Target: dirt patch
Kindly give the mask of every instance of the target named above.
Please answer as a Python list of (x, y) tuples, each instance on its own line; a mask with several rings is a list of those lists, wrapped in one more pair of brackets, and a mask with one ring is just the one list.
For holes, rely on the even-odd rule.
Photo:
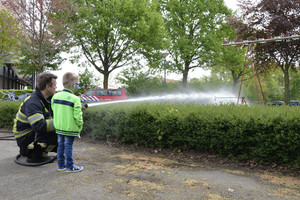
[(233, 174), (241, 175), (245, 175), (247, 174), (243, 171), (239, 170), (230, 170), (228, 169), (223, 171)]
[[(300, 181), (299, 177), (295, 177), (283, 175), (280, 173), (275, 174), (273, 173), (261, 171), (257, 172), (256, 171), (256, 176), (258, 176), (262, 181), (266, 181), (274, 184), (283, 185), (287, 187), (294, 188), (300, 188)], [(225, 171), (232, 174), (241, 175), (246, 175), (248, 174), (244, 171), (238, 170), (233, 170), (227, 169), (223, 171)]]
[(159, 184), (148, 181), (142, 180), (132, 180), (129, 182), (129, 186), (130, 185), (134, 187), (138, 187), (145, 191), (146, 190), (162, 190), (163, 188), (164, 187)]
[[(254, 173), (260, 180), (266, 182), (287, 187), (279, 190), (270, 195), (278, 197), (288, 197), (292, 199), (299, 198), (299, 194), (295, 193), (295, 189), (300, 190), (300, 173), (299, 169), (292, 169), (281, 166), (274, 167), (274, 165), (260, 165), (251, 161), (243, 161), (243, 162), (219, 156), (192, 151), (178, 152), (174, 150), (151, 149), (132, 146), (126, 146), (118, 144), (117, 146), (121, 146), (126, 150), (131, 152), (134, 151), (134, 154), (125, 154), (114, 156), (116, 158), (130, 160), (131, 164), (116, 166), (118, 173), (124, 174), (140, 172), (146, 170), (165, 170), (168, 176), (173, 169), (182, 166), (186, 166), (189, 168), (204, 168), (217, 169), (221, 167), (226, 172), (232, 174), (243, 176), (250, 176)], [(210, 188), (209, 183), (204, 180), (187, 179), (185, 178), (183, 182), (189, 188), (201, 187), (206, 188)], [(217, 194), (211, 194), (208, 198), (215, 199), (227, 199)], [(136, 184), (143, 182), (134, 182)], [(160, 189), (161, 186), (156, 189)]]
[(197, 187), (204, 187), (209, 188), (209, 183), (206, 182), (201, 180), (187, 179), (184, 181), (190, 188)]
[(170, 160), (161, 158), (146, 156), (142, 154), (122, 154), (120, 155), (112, 156), (112, 158), (116, 158), (124, 160), (129, 160), (130, 164), (125, 165), (120, 165), (116, 166), (118, 173), (122, 174), (126, 174), (134, 172), (135, 173), (139, 171), (150, 170), (156, 170), (163, 169), (172, 170), (172, 168), (167, 166), (172, 165), (173, 162), (175, 165), (175, 162)]
[[(156, 163), (163, 163), (165, 168), (167, 165), (171, 168), (178, 166), (183, 166), (187, 165), (190, 167), (205, 167), (206, 164), (210, 167), (227, 166), (229, 167), (243, 169), (243, 170), (232, 170), (231, 173), (238, 174), (242, 175), (246, 173), (244, 170), (257, 171), (261, 171), (261, 173), (267, 172), (273, 174), (280, 176), (300, 177), (300, 168), (295, 169), (284, 166), (277, 165), (273, 163), (269, 165), (262, 165), (257, 163), (252, 160), (241, 161), (207, 153), (200, 152), (191, 150), (187, 150), (182, 152), (178, 152), (177, 150), (165, 149), (154, 149), (141, 147), (137, 147), (133, 145), (129, 145), (123, 144), (116, 142), (109, 142), (104, 144), (114, 147), (122, 148), (126, 151), (136, 152), (133, 157), (128, 157), (128, 155), (122, 155), (122, 158), (126, 159), (135, 159), (142, 155), (141, 154), (153, 157), (150, 160), (150, 161)], [(149, 161), (146, 157), (138, 159), (141, 161)]]
[(284, 198), (292, 200), (299, 200), (300, 198), (300, 193), (295, 193), (295, 190), (287, 188), (281, 188), (279, 189), (274, 191), (274, 193), (270, 194), (270, 195), (280, 198)]
[(275, 184), (284, 185), (288, 187), (299, 188), (300, 188), (300, 179), (296, 177), (287, 176), (275, 175), (268, 172), (263, 172), (265, 173), (260, 174), (262, 173), (257, 174), (263, 181), (267, 181)]
[(207, 200), (227, 200), (227, 197), (226, 199), (221, 196), (218, 194), (210, 194), (208, 195), (209, 199)]
[[(126, 189), (125, 195), (134, 199), (137, 190), (141, 189), (145, 195), (150, 191), (160, 191), (165, 189), (165, 186), (158, 181), (156, 182), (134, 177), (137, 174), (149, 172), (158, 171), (166, 176), (174, 176), (174, 170), (184, 167), (190, 170), (199, 169), (222, 170), (227, 173), (246, 177), (255, 175), (259, 180), (286, 187), (285, 189), (277, 190), (271, 196), (290, 195), (291, 198), (298, 197), (294, 192), (300, 188), (299, 170), (295, 169), (289, 169), (285, 167), (274, 167), (274, 165), (266, 166), (260, 165), (251, 161), (246, 161), (242, 162), (219, 156), (191, 151), (180, 152), (173, 150), (153, 149), (138, 147), (131, 145), (127, 145), (116, 143), (104, 143), (100, 142), (104, 145), (121, 148), (124, 153), (115, 155), (110, 155), (106, 153), (94, 152), (95, 154), (109, 157), (109, 159), (118, 160), (122, 160), (122, 163), (114, 167), (114, 171), (121, 176), (128, 176), (133, 174), (133, 178), (125, 179), (119, 179), (119, 182), (125, 183), (130, 186), (131, 189)], [(212, 187), (207, 179), (195, 179), (188, 177), (190, 178), (182, 178), (182, 187), (190, 189), (200, 188), (211, 189)], [(217, 194), (210, 194), (209, 199), (227, 199)], [(88, 150), (92, 151), (95, 150), (91, 148)], [(234, 190), (229, 188), (229, 192)], [(100, 170), (99, 170), (99, 172), (105, 172)]]

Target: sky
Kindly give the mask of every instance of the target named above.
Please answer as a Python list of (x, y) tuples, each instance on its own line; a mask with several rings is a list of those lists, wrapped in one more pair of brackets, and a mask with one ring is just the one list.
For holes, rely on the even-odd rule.
[[(84, 71), (84, 69), (77, 66), (77, 64), (71, 64), (68, 60), (68, 54), (63, 54), (63, 57), (67, 58), (67, 59), (61, 66), (61, 70), (57, 71), (50, 71), (54, 74), (58, 76), (57, 83), (57, 90), (61, 90), (63, 89), (62, 80), (62, 76), (67, 72), (73, 72), (77, 74)], [(199, 68), (191, 72), (190, 70), (188, 79), (195, 78), (201, 78), (201, 77), (210, 75), (210, 70), (206, 71), (202, 69)], [(117, 88), (121, 86), (117, 84), (117, 83), (113, 81), (116, 76), (121, 71), (114, 71), (110, 74), (109, 81), (109, 88)], [(226, 6), (233, 10), (237, 10), (237, 0), (224, 0)], [(94, 67), (89, 67), (88, 69), (93, 72), (97, 78), (100, 78), (99, 88), (103, 86), (102, 81), (103, 83), (103, 75), (94, 69)], [(171, 74), (167, 73), (167, 79), (182, 80), (182, 75), (180, 74), (171, 73)], [(162, 74), (158, 74), (163, 77), (163, 72)], [(168, 60), (168, 56), (166, 59)]]

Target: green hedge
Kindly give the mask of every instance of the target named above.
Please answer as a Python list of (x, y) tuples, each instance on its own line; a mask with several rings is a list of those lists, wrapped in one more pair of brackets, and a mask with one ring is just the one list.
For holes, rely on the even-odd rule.
[(0, 101), (0, 128), (11, 129), (12, 129), (13, 125), (13, 120), (19, 108), (19, 105), (22, 103), (19, 101)]
[[(243, 160), (253, 159), (263, 164), (276, 163), (296, 168), (300, 168), (300, 107), (277, 106), (247, 106), (225, 105), (216, 106), (212, 105), (191, 105), (143, 103), (135, 104), (125, 103), (119, 104), (105, 105), (90, 107), (84, 113), (84, 127), (81, 135), (85, 134), (95, 139), (118, 139), (123, 142), (148, 147), (172, 148), (180, 150), (190, 149), (194, 149), (200, 152), (208, 152), (233, 158)], [(4, 101), (0, 101), (0, 128), (6, 128), (11, 129), (13, 125), (13, 119), (21, 102)]]
[[(19, 108), (19, 106), (21, 103), (21, 101), (9, 101), (3, 100), (1, 101), (0, 102), (0, 128), (11, 129), (12, 129), (13, 123), (13, 119), (15, 116)], [(26, 93), (31, 93), (34, 91), (31, 89), (22, 90), (8, 89), (0, 89), (0, 92), (1, 91), (5, 92), (9, 92), (14, 91), (16, 95), (20, 95)], [(1, 92), (0, 93), (0, 99), (2, 99), (3, 95)]]
[(284, 106), (280, 107), (223, 105), (218, 106), (210, 105), (179, 105), (157, 104), (144, 103), (136, 105), (130, 104), (90, 107), (84, 114), (84, 125), (83, 134), (87, 134), (96, 139), (118, 138), (123, 142), (148, 147), (175, 148), (179, 150), (189, 149), (193, 149), (205, 152), (210, 152), (221, 155), (242, 160), (247, 159), (252, 159), (264, 164), (274, 163), (283, 164), (297, 168), (300, 167), (300, 126), (299, 122), (300, 118), (300, 107), (292, 107)]

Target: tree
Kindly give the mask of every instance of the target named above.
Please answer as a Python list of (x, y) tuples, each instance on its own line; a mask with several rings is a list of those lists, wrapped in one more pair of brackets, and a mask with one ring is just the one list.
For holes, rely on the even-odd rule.
[[(266, 100), (266, 102), (274, 101), (278, 100), (282, 100), (283, 96), (282, 90), (278, 82), (274, 76), (274, 75), (267, 73), (269, 74), (262, 74), (260, 77), (262, 88), (264, 88), (263, 92)], [(255, 80), (253, 79), (249, 79), (244, 85), (244, 96), (247, 97), (248, 100), (252, 101), (256, 101), (258, 100), (258, 96), (256, 88)], [(263, 94), (259, 94), (261, 100), (264, 97), (260, 96)]]
[(171, 45), (169, 51), (171, 58), (171, 66), (173, 66), (172, 70), (183, 75), (183, 86), (186, 88), (189, 71), (199, 67), (203, 67), (210, 60), (212, 55), (216, 49), (216, 46), (220, 46), (223, 41), (222, 38), (222, 32), (220, 31), (225, 23), (225, 17), (231, 14), (230, 13), (229, 9), (225, 6), (223, 1), (215, 0), (206, 1), (202, 0), (162, 0), (163, 4), (164, 14), (166, 21), (166, 25), (170, 35)]
[(299, 92), (300, 84), (300, 80), (299, 71), (292, 71), (291, 76), (291, 83), (290, 94), (291, 94), (290, 98), (296, 100), (300, 100), (300, 90)]
[[(248, 65), (250, 61), (245, 61), (245, 57), (246, 49), (242, 46), (222, 46), (220, 50), (216, 52), (214, 58), (211, 63), (212, 67), (212, 71), (215, 73), (226, 74), (230, 73), (231, 76), (233, 81), (232, 91), (234, 92), (238, 91), (236, 89), (237, 85), (239, 82), (243, 73), (244, 65), (244, 64)], [(229, 41), (236, 39), (236, 35), (234, 29), (230, 27), (225, 26), (223, 30), (225, 35), (225, 38)], [(248, 67), (246, 71), (245, 69), (245, 73), (249, 73), (249, 69)]]
[(189, 83), (188, 84), (188, 88), (194, 91), (210, 92), (220, 90), (220, 87), (223, 91), (225, 89), (227, 90), (230, 86), (232, 83), (232, 82), (228, 76), (228, 78), (224, 77), (220, 77), (218, 74), (214, 73), (213, 73), (209, 76), (205, 76), (199, 79), (195, 78), (191, 79)]
[[(72, 8), (72, 0), (22, 0), (18, 1), (14, 0), (1, 0), (1, 5), (11, 11), (20, 24), (23, 33), (21, 38), (17, 38), (21, 41), (21, 51), (22, 55), (20, 61), (19, 67), (22, 72), (30, 74), (35, 71), (38, 72), (42, 72), (47, 69), (56, 70), (63, 60), (59, 53), (65, 49), (64, 41), (67, 39), (67, 34), (64, 35), (66, 22), (68, 18), (74, 11)], [(60, 20), (55, 16), (60, 14)]]
[(84, 1), (78, 1), (77, 5), (79, 9), (78, 15), (74, 19), (77, 25), (72, 32), (75, 43), (81, 47), (81, 51), (94, 68), (103, 75), (103, 87), (108, 89), (108, 81), (110, 73), (115, 70), (125, 66), (131, 65), (139, 55), (146, 58), (148, 62), (155, 61), (161, 57), (159, 50), (167, 46), (166, 33), (164, 29), (164, 22), (162, 16), (157, 10), (158, 5), (156, 1), (140, 0), (86, 0)]
[(83, 94), (86, 90), (94, 88), (98, 88), (99, 86), (98, 81), (99, 83), (99, 78), (95, 77), (93, 73), (91, 72), (86, 68), (85, 69), (83, 72), (79, 73), (80, 80), (79, 81), (79, 89), (76, 93), (80, 94), (79, 93)]
[[(300, 0), (287, 0), (283, 1), (273, 0), (264, 0), (256, 3), (249, 0), (245, 0), (241, 1), (242, 21), (238, 18), (234, 19), (231, 24), (235, 27), (238, 35), (243, 39), (249, 39), (253, 37), (258, 38), (266, 38), (269, 36), (278, 36), (286, 34), (300, 34)], [(274, 66), (274, 62), (277, 68), (282, 70), (284, 77), (284, 85), (285, 89), (284, 92), (285, 104), (288, 104), (290, 99), (290, 93), (289, 95), (290, 88), (289, 71), (299, 65), (300, 53), (300, 39), (295, 40), (287, 40), (257, 44), (255, 50), (255, 54), (257, 66), (266, 68), (269, 66)]]
[(119, 75), (117, 79), (119, 83), (124, 84), (127, 91), (128, 96), (142, 96), (155, 95), (159, 95), (163, 93), (163, 83), (161, 79), (155, 78), (150, 77), (150, 72), (148, 71), (144, 71), (142, 70), (144, 67), (138, 64), (138, 65), (122, 71)]
[(18, 24), (14, 17), (6, 10), (4, 9), (0, 9), (0, 20), (1, 18), (0, 25), (0, 65), (1, 67), (3, 63), (8, 61), (12, 62), (16, 59), (18, 58), (19, 52), (19, 38), (21, 34)]

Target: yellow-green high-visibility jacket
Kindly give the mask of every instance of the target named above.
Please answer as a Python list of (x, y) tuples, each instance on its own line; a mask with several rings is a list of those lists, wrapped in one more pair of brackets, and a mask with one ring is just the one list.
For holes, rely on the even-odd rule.
[(20, 147), (26, 139), (34, 137), (32, 134), (46, 134), (54, 130), (52, 115), (51, 105), (50, 101), (46, 100), (42, 94), (39, 89), (36, 88), (35, 92), (30, 96), (25, 99), (21, 104), (19, 110), (16, 115), (14, 119), (13, 131), (18, 144)]
[(63, 91), (56, 94), (52, 97), (51, 104), (53, 112), (54, 128), (55, 126), (56, 132), (57, 134), (80, 137), (80, 131), (82, 130), (83, 124), (83, 120), (81, 107), (81, 101), (79, 97), (75, 96), (71, 90), (65, 88)]

